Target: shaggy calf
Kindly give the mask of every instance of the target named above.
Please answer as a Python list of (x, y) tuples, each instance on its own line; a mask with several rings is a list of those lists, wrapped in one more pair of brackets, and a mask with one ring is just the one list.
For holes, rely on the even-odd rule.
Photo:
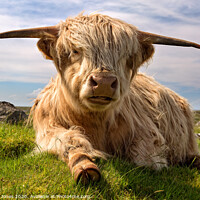
[(63, 161), (67, 163), (76, 181), (82, 180), (84, 184), (91, 180), (96, 181), (100, 179), (100, 171), (94, 162), (94, 157), (120, 156), (139, 166), (148, 166), (158, 170), (171, 165), (188, 163), (196, 157), (193, 166), (200, 168), (199, 152), (193, 131), (192, 113), (186, 100), (167, 88), (159, 84), (152, 78), (138, 72), (138, 68), (152, 57), (154, 50), (153, 44), (158, 44), (199, 47), (200, 45), (186, 41), (140, 31), (133, 26), (117, 19), (99, 14), (91, 15), (79, 15), (74, 18), (69, 18), (65, 21), (55, 26), (7, 32), (0, 34), (0, 38), (12, 38), (16, 37), (39, 38), (38, 47), (47, 59), (53, 60), (58, 72), (56, 78), (49, 83), (38, 96), (32, 109), (34, 127), (36, 131), (36, 141), (40, 151), (46, 151), (58, 155)]

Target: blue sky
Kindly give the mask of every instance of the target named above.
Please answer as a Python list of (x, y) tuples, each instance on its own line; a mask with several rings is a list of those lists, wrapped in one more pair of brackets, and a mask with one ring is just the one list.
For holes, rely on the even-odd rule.
[[(84, 10), (86, 14), (96, 11), (121, 19), (136, 26), (141, 30), (184, 39), (200, 43), (200, 1), (196, 0), (164, 0), (160, 1), (154, 0), (131, 0), (127, 1), (121, 0), (110, 0), (106, 1), (98, 0), (88, 0), (84, 1), (76, 0), (17, 0), (0, 0), (0, 32), (16, 29), (43, 26), (54, 25), (65, 19), (69, 16), (75, 16)], [(33, 100), (41, 90), (49, 81), (51, 77), (55, 77), (56, 71), (51, 61), (45, 60), (36, 48), (37, 39), (6, 39), (0, 41), (0, 100), (10, 101), (16, 105), (29, 106), (33, 105)], [(188, 99), (193, 109), (200, 109), (200, 51), (192, 48), (170, 47), (157, 45), (154, 57), (150, 63), (146, 66), (141, 67), (141, 71), (153, 77), (158, 81)]]

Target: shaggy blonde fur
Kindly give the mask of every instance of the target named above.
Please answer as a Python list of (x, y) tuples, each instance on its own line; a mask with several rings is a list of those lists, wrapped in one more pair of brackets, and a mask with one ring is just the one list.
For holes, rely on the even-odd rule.
[[(139, 66), (148, 61), (153, 54), (154, 50), (152, 45), (139, 40), (137, 36), (137, 29), (133, 26), (119, 20), (98, 14), (86, 16), (80, 15), (74, 18), (68, 18), (66, 21), (59, 24), (60, 31), (58, 37), (48, 36), (43, 38), (38, 42), (38, 46), (48, 59), (54, 60), (58, 73), (57, 77), (48, 84), (40, 94), (36, 100), (32, 109), (34, 126), (36, 130), (36, 141), (40, 150), (56, 154), (63, 160), (68, 163), (73, 174), (77, 173), (73, 166), (82, 165), (77, 159), (72, 159), (78, 156), (83, 158), (87, 157), (87, 162), (91, 164), (94, 157), (105, 157), (109, 155), (113, 155), (122, 157), (139, 166), (149, 166), (155, 169), (160, 169), (169, 165), (173, 165), (186, 162), (186, 160), (199, 154), (197, 145), (193, 132), (192, 113), (186, 100), (179, 96), (169, 89), (157, 83), (154, 79), (143, 74), (137, 73)], [(93, 107), (87, 102), (88, 80), (90, 76), (93, 72), (98, 73), (112, 74), (116, 76), (119, 83), (116, 92), (116, 100), (104, 107)]]

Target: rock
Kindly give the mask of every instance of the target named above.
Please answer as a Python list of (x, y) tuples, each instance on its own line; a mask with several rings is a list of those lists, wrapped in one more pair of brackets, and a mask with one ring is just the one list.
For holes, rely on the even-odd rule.
[(195, 126), (200, 126), (200, 121), (196, 123)]
[(4, 101), (0, 101), (0, 121), (1, 121), (13, 124), (16, 123), (20, 122), (21, 121), (25, 121), (28, 117), (25, 112), (17, 108), (12, 104), (8, 102)]

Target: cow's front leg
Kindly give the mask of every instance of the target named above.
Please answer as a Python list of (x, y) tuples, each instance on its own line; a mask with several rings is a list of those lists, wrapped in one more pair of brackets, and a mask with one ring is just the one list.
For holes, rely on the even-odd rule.
[(68, 159), (69, 157), (68, 164), (68, 165), (72, 174), (73, 174), (75, 181), (77, 182), (81, 181), (82, 183), (86, 184), (90, 181), (99, 181), (101, 176), (100, 172), (97, 166), (93, 162), (92, 158), (86, 153), (83, 153), (85, 152), (78, 148), (77, 149), (71, 150), (68, 154)]
[(59, 128), (51, 129), (51, 131), (47, 131), (47, 133), (40, 138), (38, 133), (37, 138), (37, 142), (40, 147), (42, 151), (47, 151), (51, 153), (57, 154), (62, 160), (68, 164), (70, 170), (73, 175), (76, 182), (80, 181), (86, 185), (90, 180), (95, 181), (99, 181), (101, 176), (100, 171), (96, 165), (93, 161), (95, 157), (104, 157), (103, 153), (100, 152), (94, 149), (92, 145), (89, 141), (85, 134), (83, 129), (79, 127), (73, 127), (69, 129)]

